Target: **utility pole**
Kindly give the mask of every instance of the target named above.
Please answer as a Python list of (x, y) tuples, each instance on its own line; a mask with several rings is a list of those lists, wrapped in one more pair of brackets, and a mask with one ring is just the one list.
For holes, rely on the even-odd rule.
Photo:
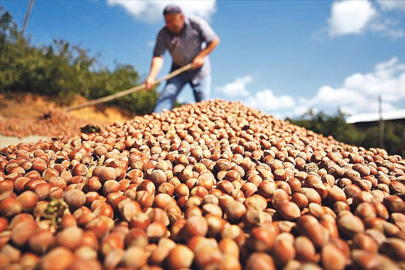
[(384, 123), (382, 117), (382, 102), (381, 93), (378, 97), (379, 111), (379, 132), (380, 148), (384, 148)]
[(24, 20), (22, 31), (21, 35), (24, 36), (24, 32), (25, 32), (28, 20), (29, 17), (32, 10), (33, 6), (35, 0), (31, 0), (29, 4), (29, 6), (26, 14)]

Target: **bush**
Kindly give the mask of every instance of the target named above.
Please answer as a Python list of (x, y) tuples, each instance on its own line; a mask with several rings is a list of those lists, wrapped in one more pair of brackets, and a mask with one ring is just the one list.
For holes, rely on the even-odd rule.
[[(54, 40), (52, 46), (31, 46), (29, 38), (23, 38), (9, 12), (3, 12), (0, 6), (0, 41), (2, 48), (2, 53), (0, 61), (1, 81), (0, 89), (2, 93), (25, 92), (56, 97), (60, 105), (66, 105), (71, 103), (73, 97), (78, 94), (88, 99), (96, 99), (119, 92), (140, 84), (139, 73), (130, 65), (117, 64), (113, 72), (101, 65), (97, 56), (89, 56), (87, 51), (64, 40)], [(126, 109), (132, 113), (139, 114), (150, 114), (153, 110), (157, 97), (156, 87), (150, 91), (141, 91), (109, 102), (110, 105)]]
[(386, 121), (384, 123), (384, 145), (380, 146), (379, 127), (379, 122), (366, 128), (359, 128), (352, 124), (347, 124), (345, 120), (345, 115), (341, 112), (339, 110), (335, 116), (329, 116), (321, 112), (315, 114), (312, 110), (310, 110), (296, 119), (287, 118), (287, 120), (294, 124), (304, 127), (309, 130), (328, 136), (331, 135), (338, 141), (353, 145), (362, 146), (366, 148), (379, 148), (383, 147), (390, 154), (398, 154), (405, 158), (405, 128), (403, 124), (394, 122)]

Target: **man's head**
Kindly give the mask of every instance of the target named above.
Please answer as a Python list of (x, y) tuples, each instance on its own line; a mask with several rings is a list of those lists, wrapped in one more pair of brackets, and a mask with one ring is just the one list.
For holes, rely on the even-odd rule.
[(183, 14), (181, 10), (178, 6), (174, 5), (169, 5), (164, 9), (163, 13), (165, 20), (165, 24), (166, 26), (171, 32), (175, 34), (179, 34), (183, 28), (184, 26), (184, 18)]

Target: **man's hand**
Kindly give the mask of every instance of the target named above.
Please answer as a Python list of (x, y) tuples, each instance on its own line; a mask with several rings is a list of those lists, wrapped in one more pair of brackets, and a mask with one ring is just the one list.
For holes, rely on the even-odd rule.
[(219, 43), (219, 38), (216, 37), (213, 41), (208, 44), (206, 48), (201, 51), (193, 60), (192, 63), (192, 69), (196, 69), (201, 67), (204, 63), (205, 59), (206, 56), (210, 54)]
[(204, 63), (205, 58), (204, 56), (200, 56), (198, 55), (193, 59), (192, 64), (192, 69), (196, 69), (201, 67)]
[(145, 80), (146, 91), (147, 90), (149, 90), (153, 88), (155, 84), (155, 78), (150, 76)]
[(163, 57), (154, 57), (152, 60), (151, 68), (148, 76), (144, 83), (145, 83), (146, 90), (149, 90), (153, 88), (156, 83), (156, 77), (160, 70), (163, 64)]

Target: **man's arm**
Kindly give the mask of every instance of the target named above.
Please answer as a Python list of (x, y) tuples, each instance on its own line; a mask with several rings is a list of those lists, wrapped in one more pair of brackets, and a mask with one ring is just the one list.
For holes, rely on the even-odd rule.
[(153, 57), (151, 66), (148, 78), (145, 81), (146, 89), (149, 90), (155, 85), (156, 78), (163, 65), (163, 57), (157, 56), (159, 57)]
[(204, 58), (208, 55), (216, 48), (219, 43), (219, 39), (217, 36), (212, 42), (208, 43), (206, 48), (203, 50), (193, 59), (192, 64), (192, 68), (195, 69), (201, 67), (204, 63)]

